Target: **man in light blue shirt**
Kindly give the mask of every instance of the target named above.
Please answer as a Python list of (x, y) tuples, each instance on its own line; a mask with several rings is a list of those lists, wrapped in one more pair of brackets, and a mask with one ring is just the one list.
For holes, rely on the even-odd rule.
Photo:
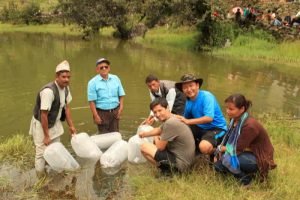
[(96, 73), (100, 73), (94, 77), (89, 81), (88, 86), (87, 92), (89, 104), (93, 117), (94, 121), (98, 127), (98, 131), (102, 133), (115, 132), (119, 132), (119, 121), (121, 114), (123, 110), (123, 101), (125, 94), (122, 84), (117, 75), (109, 74), (110, 70), (110, 61), (104, 58), (101, 58), (96, 61)]
[(185, 106), (184, 117), (178, 116), (182, 121), (191, 127), (194, 137), (196, 145), (199, 149), (201, 153), (209, 155), (213, 155), (214, 150), (221, 141), (224, 134), (227, 129), (226, 122), (219, 105), (216, 99), (212, 93), (204, 90), (200, 90), (203, 80), (198, 78), (191, 74), (186, 74), (181, 77), (181, 82), (176, 83), (175, 86), (185, 94), (187, 98), (186, 104)]

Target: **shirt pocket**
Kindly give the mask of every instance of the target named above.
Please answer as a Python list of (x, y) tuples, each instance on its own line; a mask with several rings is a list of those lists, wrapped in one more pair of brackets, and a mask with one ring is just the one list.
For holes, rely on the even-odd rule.
[(109, 87), (110, 95), (112, 97), (118, 97), (119, 95), (119, 88), (118, 84), (111, 84), (109, 85), (110, 89)]
[(102, 84), (104, 85), (100, 85), (96, 86), (96, 91), (98, 99), (99, 97), (101, 98), (105, 97), (104, 98), (109, 96), (109, 90), (106, 85)]

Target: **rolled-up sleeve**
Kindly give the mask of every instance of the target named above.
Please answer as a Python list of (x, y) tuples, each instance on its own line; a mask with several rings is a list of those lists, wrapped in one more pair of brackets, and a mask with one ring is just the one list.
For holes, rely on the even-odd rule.
[(91, 82), (90, 80), (88, 84), (87, 93), (88, 101), (95, 101), (97, 99), (97, 95), (95, 84), (93, 80), (91, 80)]
[(119, 85), (118, 92), (119, 96), (125, 96), (125, 92), (121, 82), (119, 78), (118, 79)]
[(40, 96), (41, 100), (40, 110), (46, 110), (50, 111), (51, 109), (52, 103), (54, 100), (54, 96), (53, 92), (50, 88), (46, 88), (44, 89), (40, 92)]

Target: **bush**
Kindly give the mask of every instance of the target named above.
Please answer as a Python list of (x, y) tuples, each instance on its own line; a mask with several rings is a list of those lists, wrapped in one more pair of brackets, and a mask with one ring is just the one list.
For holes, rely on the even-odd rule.
[(198, 46), (197, 44), (198, 49), (202, 49), (202, 50), (206, 47), (211, 47), (209, 48), (216, 47), (220, 47), (224, 46), (225, 43), (228, 38), (231, 42), (232, 41), (236, 38), (240, 31), (240, 29), (234, 24), (229, 22), (221, 21), (214, 20), (208, 15), (205, 20), (198, 25), (198, 29), (200, 34), (198, 40)]
[(40, 5), (36, 3), (32, 2), (24, 8), (21, 12), (21, 18), (24, 23), (28, 25), (31, 24), (43, 24), (42, 19), (42, 15), (40, 9)]
[(19, 22), (21, 13), (20, 12), (18, 8), (18, 5), (13, 1), (9, 1), (7, 5), (4, 6), (0, 13), (0, 20), (3, 22), (17, 23)]

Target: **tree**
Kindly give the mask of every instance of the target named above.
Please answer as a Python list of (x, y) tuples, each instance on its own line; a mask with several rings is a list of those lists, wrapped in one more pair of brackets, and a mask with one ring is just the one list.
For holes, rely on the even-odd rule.
[(118, 27), (126, 21), (126, 12), (124, 4), (124, 1), (120, 0), (63, 0), (59, 0), (59, 8), (63, 16), (71, 22), (74, 22), (80, 26), (84, 32), (85, 36), (89, 36), (91, 34), (96, 33), (100, 30), (98, 29), (108, 26)]

